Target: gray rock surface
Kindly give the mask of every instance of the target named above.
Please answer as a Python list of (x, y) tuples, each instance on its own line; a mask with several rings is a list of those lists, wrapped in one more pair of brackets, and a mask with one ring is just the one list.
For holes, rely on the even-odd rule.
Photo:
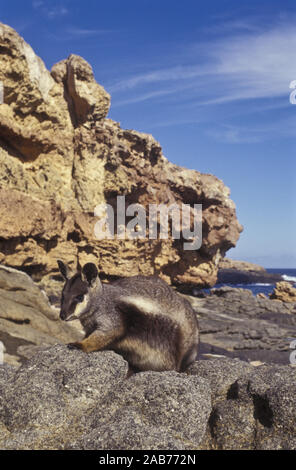
[(19, 365), (32, 355), (36, 353), (41, 346), (74, 341), (81, 338), (81, 334), (71, 325), (67, 324), (59, 319), (59, 310), (50, 305), (49, 301), (45, 293), (32, 280), (30, 276), (25, 273), (12, 268), (0, 264), (0, 339), (4, 346), (4, 361), (13, 365)]
[(151, 450), (184, 450), (184, 444), (181, 437), (173, 437), (172, 433), (164, 427), (146, 424), (139, 418), (139, 414), (133, 410), (127, 409), (115, 414), (108, 422), (84, 435), (81, 439), (69, 445), (66, 449), (75, 450), (94, 450), (98, 449), (103, 450), (123, 450), (121, 449), (130, 450), (140, 449)]
[(186, 373), (168, 372), (143, 372), (129, 376), (127, 364), (122, 357), (110, 351), (99, 352), (87, 354), (76, 350), (69, 350), (65, 345), (55, 345), (41, 350), (19, 368), (0, 366), (0, 449), (36, 449), (137, 450), (157, 449), (164, 450), (217, 449), (296, 449), (295, 414), (296, 368), (292, 366), (264, 365), (257, 367), (237, 359), (219, 358), (194, 363)]
[(196, 375), (207, 379), (210, 383), (212, 404), (215, 404), (228, 398), (229, 389), (238, 378), (246, 376), (254, 367), (246, 362), (235, 359), (226, 358), (220, 357), (222, 358), (205, 361), (197, 361), (190, 366), (187, 372), (192, 375)]
[(295, 415), (296, 367), (291, 365), (284, 366), (276, 365), (263, 365), (255, 367), (234, 359), (219, 358), (208, 361), (203, 361), (192, 366), (189, 372), (208, 378), (211, 384), (212, 396), (212, 411), (208, 423), (208, 428), (203, 441), (200, 447), (206, 449), (241, 450), (270, 449), (296, 449)]
[[(18, 369), (6, 371), (0, 375), (1, 404), (0, 409), (0, 447), (4, 449), (58, 449), (69, 448), (116, 449), (137, 448), (146, 449), (147, 445), (151, 448), (178, 448), (185, 449), (198, 447), (204, 436), (211, 409), (210, 389), (208, 381), (204, 378), (170, 372), (158, 373), (152, 372), (140, 373), (127, 378), (128, 366), (122, 357), (110, 351), (88, 354), (78, 351), (70, 350), (65, 346), (57, 345), (40, 351)], [(9, 373), (10, 380), (7, 384), (6, 373)], [(117, 426), (119, 431), (114, 433)]]
[(248, 361), (259, 361), (268, 363), (289, 364), (289, 359), (291, 352), (290, 345), (292, 340), (296, 338), (296, 303), (289, 303), (256, 297), (249, 290), (229, 287), (212, 289), (210, 294), (202, 298), (188, 297), (198, 314), (201, 333), (200, 359), (206, 359), (209, 355), (216, 354), (239, 358)]
[(282, 275), (275, 273), (269, 273), (264, 270), (248, 270), (232, 268), (220, 268), (218, 272), (217, 281), (218, 284), (223, 284), (225, 283), (237, 285), (238, 284), (266, 283), (274, 283), (278, 282), (282, 280)]

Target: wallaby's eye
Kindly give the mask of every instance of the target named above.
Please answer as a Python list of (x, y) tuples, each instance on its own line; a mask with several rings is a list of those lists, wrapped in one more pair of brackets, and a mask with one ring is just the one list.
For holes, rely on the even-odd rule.
[(84, 297), (84, 295), (82, 294), (77, 296), (76, 295), (75, 300), (77, 302), (82, 302)]

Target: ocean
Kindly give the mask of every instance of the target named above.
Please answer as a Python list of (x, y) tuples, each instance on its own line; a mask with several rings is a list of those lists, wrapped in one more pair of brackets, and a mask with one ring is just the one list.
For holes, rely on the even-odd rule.
[[(258, 284), (215, 284), (215, 288), (221, 287), (227, 285), (233, 287), (248, 289), (252, 291), (254, 295), (259, 293), (263, 293), (267, 296), (273, 291), (275, 284), (256, 283)], [(282, 269), (278, 268), (274, 268), (270, 269), (266, 268), (266, 271), (270, 273), (277, 273), (282, 275), (283, 280), (290, 281), (294, 281), (294, 287), (296, 287), (296, 269), (292, 269), (284, 268)]]

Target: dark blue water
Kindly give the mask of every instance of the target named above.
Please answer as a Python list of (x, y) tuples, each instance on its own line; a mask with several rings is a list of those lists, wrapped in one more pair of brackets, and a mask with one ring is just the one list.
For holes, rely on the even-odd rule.
[[(267, 284), (259, 283), (257, 284), (227, 284), (232, 287), (243, 288), (251, 290), (255, 296), (257, 293), (263, 293), (267, 296), (273, 291), (275, 284)], [(266, 268), (266, 271), (270, 273), (278, 273), (282, 275), (283, 280), (290, 281), (294, 281), (294, 287), (296, 287), (296, 269), (292, 269), (284, 268), (282, 269), (278, 268), (270, 269)], [(215, 287), (221, 287), (222, 284), (216, 284)]]

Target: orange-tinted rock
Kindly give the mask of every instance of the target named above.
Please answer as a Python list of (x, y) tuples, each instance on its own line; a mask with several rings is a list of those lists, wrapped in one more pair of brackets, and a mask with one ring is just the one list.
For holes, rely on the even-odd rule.
[(290, 282), (284, 281), (282, 281), (277, 283), (273, 291), (270, 295), (270, 299), (283, 301), (284, 302), (296, 302), (296, 288), (293, 287)]

